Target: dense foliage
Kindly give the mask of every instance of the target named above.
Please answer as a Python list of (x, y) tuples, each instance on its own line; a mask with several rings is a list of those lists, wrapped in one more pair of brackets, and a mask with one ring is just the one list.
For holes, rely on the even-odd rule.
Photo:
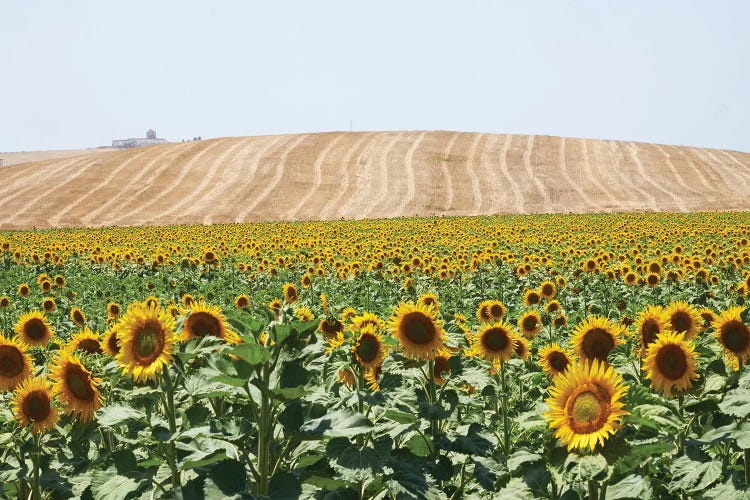
[(618, 498), (747, 496), (750, 479), (750, 327), (745, 301), (750, 285), (750, 213), (525, 216), (0, 232), (0, 444), (0, 494), (5, 497), (104, 498), (176, 497), (365, 498)]

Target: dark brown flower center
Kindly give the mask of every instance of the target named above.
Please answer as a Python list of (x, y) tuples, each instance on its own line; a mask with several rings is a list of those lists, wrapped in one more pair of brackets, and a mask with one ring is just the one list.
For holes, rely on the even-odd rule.
[(401, 322), (401, 329), (405, 337), (411, 342), (415, 344), (422, 345), (429, 344), (433, 342), (437, 334), (436, 328), (431, 318), (420, 312), (412, 312), (405, 315)]
[(158, 358), (162, 351), (164, 346), (164, 333), (157, 321), (149, 321), (141, 328), (136, 332), (134, 340), (134, 352), (136, 360), (141, 364), (145, 365), (149, 365)]
[(360, 336), (357, 346), (354, 350), (363, 363), (369, 363), (377, 358), (380, 348), (380, 342), (373, 334), (365, 333)]
[(79, 400), (89, 401), (93, 401), (95, 394), (88, 376), (79, 366), (71, 365), (66, 370), (65, 378), (66, 384), (71, 393)]
[(655, 341), (657, 337), (660, 332), (660, 328), (658, 322), (653, 319), (646, 319), (643, 323), (641, 329), (641, 336), (643, 343), (643, 347), (647, 346)]
[(522, 322), (522, 329), (526, 332), (530, 332), (536, 329), (538, 324), (537, 317), (533, 315), (529, 315), (524, 318)]
[(76, 347), (78, 349), (86, 352), (90, 354), (102, 354), (103, 352), (100, 344), (97, 340), (93, 339), (87, 339), (89, 338), (79, 341)]
[(47, 327), (41, 319), (37, 318), (30, 318), (25, 324), (23, 329), (26, 336), (30, 339), (34, 341), (42, 340), (45, 336), (47, 332)]
[(46, 392), (40, 391), (33, 391), (25, 397), (21, 406), (23, 414), (31, 421), (34, 422), (44, 421), (51, 413), (51, 402), (49, 397)]
[(24, 362), (22, 353), (15, 347), (11, 345), (0, 346), (0, 375), (10, 378), (18, 376), (22, 371), (24, 367)]
[(686, 354), (680, 346), (673, 344), (669, 344), (659, 349), (655, 361), (659, 372), (666, 378), (670, 380), (678, 380), (686, 372), (688, 367)]
[(218, 318), (206, 312), (193, 312), (187, 319), (187, 329), (195, 336), (203, 337), (208, 336), (221, 337), (221, 324)]
[(685, 332), (689, 331), (692, 325), (692, 318), (687, 312), (683, 311), (677, 311), (671, 316), (670, 320), (673, 330), (678, 333)]
[(482, 335), (482, 343), (486, 350), (493, 352), (504, 351), (508, 346), (511, 341), (509, 334), (504, 328), (492, 328), (485, 331)]
[(499, 319), (503, 316), (504, 312), (502, 307), (498, 304), (493, 304), (490, 308), (490, 313), (493, 318)]
[(584, 334), (582, 346), (583, 346), (583, 351), (588, 359), (597, 359), (602, 361), (606, 361), (607, 357), (614, 346), (614, 341), (611, 333), (601, 328), (592, 328)]
[(557, 352), (551, 352), (548, 358), (548, 361), (551, 367), (557, 372), (563, 372), (567, 369), (569, 362), (568, 358), (563, 353)]
[(110, 351), (116, 354), (119, 353), (120, 349), (119, 341), (116, 334), (111, 334), (107, 339), (107, 344)]
[(736, 353), (741, 353), (747, 350), (750, 343), (750, 333), (744, 323), (736, 320), (732, 320), (722, 325), (720, 335), (722, 344), (729, 350)]

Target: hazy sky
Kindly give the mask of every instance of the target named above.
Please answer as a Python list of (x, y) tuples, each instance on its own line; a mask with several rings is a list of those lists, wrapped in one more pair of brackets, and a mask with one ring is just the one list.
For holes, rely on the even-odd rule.
[(143, 136), (149, 127), (167, 140), (337, 130), (359, 130), (454, 130), (617, 139), (726, 148), (750, 152), (750, 11), (749, 1), (466, 1), (216, 1), (7, 1), (0, 2), (0, 151), (89, 147), (110, 144), (112, 139)]

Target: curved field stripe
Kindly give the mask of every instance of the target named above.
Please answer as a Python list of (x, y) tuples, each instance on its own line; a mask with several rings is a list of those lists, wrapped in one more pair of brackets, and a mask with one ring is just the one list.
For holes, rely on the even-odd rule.
[(672, 199), (680, 211), (685, 212), (687, 211), (682, 199), (673, 192), (665, 189), (652, 179), (652, 176), (646, 173), (640, 157), (640, 150), (637, 144), (631, 142), (628, 148), (630, 156), (633, 158), (638, 172), (645, 181), (647, 183), (654, 187), (656, 191), (660, 191)]
[[(13, 177), (6, 179), (2, 179), (2, 188), (0, 188), (0, 198), (4, 204), (35, 190), (38, 190), (40, 186), (47, 184), (50, 180), (55, 179), (62, 172), (63, 179), (67, 174), (67, 169), (91, 161), (91, 156), (86, 156), (57, 162), (53, 161), (44, 165), (28, 164), (17, 167), (18, 171), (13, 173)], [(19, 188), (19, 183), (23, 186)]]
[(273, 179), (268, 183), (259, 196), (256, 197), (246, 205), (244, 209), (239, 212), (238, 216), (239, 220), (244, 220), (246, 216), (256, 208), (273, 190), (281, 180), (283, 176), (286, 160), (290, 153), (306, 139), (309, 135), (306, 134), (299, 136), (288, 146), (287, 146), (279, 159), (276, 163), (275, 171)]
[(401, 203), (397, 206), (396, 211), (397, 214), (403, 214), (405, 211), (409, 203), (414, 199), (415, 191), (415, 181), (413, 161), (414, 154), (415, 152), (422, 142), (427, 132), (422, 132), (413, 143), (408, 150), (405, 156), (404, 163), (406, 178), (405, 182), (407, 189), (407, 196), (402, 199)]
[[(627, 168), (627, 163), (621, 148), (612, 141), (596, 142), (591, 142), (591, 153), (589, 149), (589, 142), (583, 138), (580, 142), (582, 150), (583, 164), (586, 171), (583, 183), (590, 181), (598, 189), (597, 193), (607, 197), (611, 207), (643, 209), (645, 202), (654, 210), (656, 210), (655, 198), (641, 189), (635, 180), (631, 162), (631, 168)], [(615, 187), (615, 195), (594, 178), (590, 161), (591, 156), (595, 158), (594, 165), (610, 165), (619, 181), (615, 186), (620, 186), (619, 192)], [(625, 195), (630, 195), (631, 200), (626, 200)]]
[(466, 175), (471, 183), (471, 209), (470, 214), (478, 214), (482, 209), (482, 203), (484, 200), (482, 196), (482, 189), (477, 170), (481, 168), (485, 175), (485, 180), (489, 183), (490, 189), (490, 208), (494, 199), (495, 184), (490, 169), (491, 162), (489, 153), (491, 150), (487, 146), (488, 141), (497, 142), (498, 137), (495, 133), (491, 135), (489, 140), (485, 142), (485, 146), (479, 159), (479, 163), (476, 163), (477, 150), (479, 147), (479, 141), (488, 135), (486, 134), (476, 134), (471, 144), (466, 160)]
[(448, 142), (440, 162), (442, 172), (444, 179), (444, 183), (446, 191), (445, 206), (445, 212), (450, 212), (454, 201), (454, 192), (452, 178), (447, 162), (444, 158), (450, 158), (453, 147), (460, 133), (454, 133)]
[[(741, 172), (736, 172), (732, 169), (728, 169), (738, 180), (739, 185), (742, 186), (743, 190), (747, 190), (748, 178), (748, 174), (749, 166), (744, 164), (740, 162), (730, 153), (721, 149), (721, 153), (727, 157), (741, 168)], [(714, 154), (704, 149), (712, 158), (717, 158)]]
[[(507, 182), (513, 192), (514, 209), (516, 213), (525, 213), (524, 208), (524, 196), (517, 181), (515, 180), (513, 175), (511, 174), (507, 159), (507, 152), (510, 148), (509, 144), (506, 151), (505, 160), (500, 163), (501, 171)], [(507, 204), (504, 210), (509, 209)], [(512, 142), (512, 136), (508, 136), (510, 139)]]
[(165, 211), (161, 212), (161, 215), (168, 217), (180, 211), (187, 205), (199, 205), (202, 200), (207, 199), (209, 192), (214, 189), (208, 185), (216, 182), (217, 171), (226, 161), (232, 154), (246, 144), (247, 139), (235, 141), (236, 143), (226, 148), (211, 164), (209, 168), (201, 171), (201, 182), (191, 189), (192, 196), (188, 197), (181, 197), (179, 202), (171, 204), (169, 208)]
[(257, 150), (252, 154), (252, 159), (247, 168), (247, 173), (241, 168), (241, 172), (247, 174), (241, 177), (233, 184), (228, 184), (223, 200), (214, 207), (217, 214), (229, 217), (228, 221), (241, 222), (236, 216), (236, 210), (240, 207), (245, 205), (249, 196), (254, 192), (254, 182), (260, 163), (266, 158), (269, 151), (279, 146), (282, 141), (291, 142), (295, 136), (285, 135), (280, 135), (276, 136), (267, 136), (263, 138), (264, 145)]
[(85, 196), (79, 196), (76, 201), (68, 205), (62, 210), (58, 212), (54, 218), (50, 219), (50, 225), (55, 226), (64, 220), (65, 216), (73, 211), (85, 201), (91, 199), (97, 199), (97, 193), (104, 188), (107, 187), (118, 171), (130, 164), (139, 159), (149, 151), (143, 150), (136, 154), (131, 156), (124, 161), (115, 169), (111, 170), (109, 175), (101, 180), (93, 189), (88, 190)]
[[(687, 191), (691, 192), (701, 197), (702, 192), (694, 188), (688, 183), (687, 183), (682, 174), (681, 175), (672, 161), (671, 155), (660, 145), (654, 145), (655, 148), (665, 156), (665, 163), (677, 181), (678, 184)], [(714, 187), (708, 183), (699, 170), (695, 169), (693, 164), (689, 163), (694, 172), (701, 180), (704, 189), (703, 194), (706, 190), (711, 191), (716, 191)]]
[(341, 188), (335, 190), (336, 194), (328, 200), (320, 211), (321, 219), (326, 219), (330, 218), (332, 210), (339, 205), (338, 204), (348, 189), (350, 184), (350, 166), (351, 158), (359, 149), (364, 144), (365, 150), (357, 155), (355, 168), (358, 167), (363, 155), (367, 153), (377, 138), (377, 134), (370, 132), (362, 135), (358, 142), (351, 148), (342, 162), (339, 172), (339, 176), (343, 179)]
[[(121, 210), (121, 214), (113, 219), (114, 224), (118, 224), (122, 221), (130, 221), (127, 223), (139, 223), (142, 221), (137, 215), (142, 214), (158, 203), (162, 199), (168, 199), (171, 194), (188, 174), (192, 172), (192, 167), (207, 153), (221, 144), (225, 140), (216, 140), (209, 144), (200, 144), (202, 149), (190, 157), (187, 161), (182, 164), (179, 173), (176, 177), (170, 177), (167, 182), (158, 182), (159, 178), (164, 171), (174, 166), (176, 170), (178, 161), (169, 162), (152, 174), (153, 183), (144, 183), (143, 187), (128, 200), (135, 208), (128, 210)], [(146, 200), (140, 199), (140, 195), (146, 193), (150, 188), (153, 193), (151, 196), (147, 196)], [(165, 185), (170, 186), (166, 189), (162, 189)], [(180, 156), (175, 160), (180, 160)]]
[[(112, 184), (117, 185), (119, 180), (121, 186), (126, 181), (128, 186), (138, 186), (139, 182), (145, 175), (155, 173), (151, 171), (153, 166), (169, 155), (175, 155), (191, 146), (195, 147), (195, 143), (186, 143), (174, 148), (166, 146), (158, 146), (154, 148), (149, 148), (147, 152), (153, 152), (157, 148), (161, 148), (161, 153), (143, 165), (139, 166), (138, 170), (131, 176), (126, 179), (122, 179), (122, 172), (130, 165), (125, 161), (112, 170), (100, 187), (105, 192), (112, 189)], [(123, 203), (123, 198), (127, 199), (131, 197), (131, 193), (123, 187), (118, 193), (113, 196), (109, 196), (106, 201), (89, 211), (88, 214), (81, 218), (81, 222), (85, 225), (91, 225), (98, 215), (118, 203)], [(166, 168), (168, 163), (164, 162), (161, 169)], [(140, 189), (145, 189), (147, 185)]]
[(345, 134), (340, 134), (329, 142), (326, 146), (318, 155), (313, 166), (314, 174), (314, 178), (313, 185), (309, 188), (304, 196), (300, 200), (295, 207), (288, 211), (285, 218), (288, 219), (294, 220), (297, 214), (314, 194), (319, 195), (320, 187), (322, 183), (322, 166), (332, 148), (346, 136)]
[[(524, 161), (524, 166), (529, 177), (535, 184), (544, 201), (544, 207), (551, 207), (551, 199), (545, 185), (539, 180), (539, 173), (535, 171), (531, 164), (531, 154), (535, 153), (534, 148), (534, 136), (529, 134), (527, 141), (527, 145), (524, 151), (523, 157)], [(546, 180), (546, 173), (545, 178)]]
[(598, 209), (596, 205), (581, 187), (582, 183), (582, 176), (579, 168), (578, 177), (578, 182), (572, 178), (568, 169), (566, 158), (566, 137), (560, 137), (560, 144), (558, 150), (558, 164), (566, 181), (578, 195), (585, 204), (595, 210)]
[[(690, 148), (694, 151), (699, 151), (713, 161), (715, 166), (715, 169), (730, 188), (735, 189), (739, 186), (745, 187), (747, 183), (747, 177), (738, 172), (714, 154), (709, 150), (704, 148)], [(724, 154), (732, 159), (731, 155)], [(734, 180), (728, 179), (728, 177), (734, 178)]]
[[(369, 157), (364, 169), (357, 168), (357, 197), (351, 200), (345, 208), (346, 212), (339, 212), (340, 215), (348, 214), (352, 218), (367, 218), (375, 208), (379, 208), (387, 196), (388, 192), (388, 157), (393, 147), (401, 138), (399, 134), (392, 134), (390, 140), (387, 141), (384, 148), (380, 154), (379, 169), (378, 167), (379, 175), (374, 175), (368, 171), (371, 164)], [(377, 198), (372, 189), (365, 189), (371, 182), (376, 184), (379, 180), (382, 187), (378, 192)], [(369, 197), (373, 200), (366, 208), (362, 208), (361, 203)], [(380, 141), (382, 145), (385, 138)]]
[(258, 137), (249, 137), (243, 143), (242, 149), (235, 154), (227, 169), (224, 170), (219, 178), (214, 179), (213, 186), (205, 195), (202, 199), (210, 200), (211, 206), (216, 209), (206, 213), (204, 206), (196, 205), (184, 213), (187, 215), (192, 214), (198, 217), (198, 213), (204, 213), (201, 223), (206, 224), (225, 222), (231, 222), (231, 219), (227, 219), (218, 209), (222, 201), (226, 200), (229, 188), (237, 182), (242, 172), (242, 168), (254, 147), (258, 141)]

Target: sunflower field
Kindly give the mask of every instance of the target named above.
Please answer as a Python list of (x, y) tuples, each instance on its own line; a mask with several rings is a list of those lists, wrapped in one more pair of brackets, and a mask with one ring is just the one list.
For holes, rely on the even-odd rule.
[(745, 305), (750, 283), (750, 213), (697, 213), (506, 216), (164, 227), (0, 231), (0, 496), (4, 498), (324, 498), (328, 499), (587, 498), (750, 498), (750, 314)]

